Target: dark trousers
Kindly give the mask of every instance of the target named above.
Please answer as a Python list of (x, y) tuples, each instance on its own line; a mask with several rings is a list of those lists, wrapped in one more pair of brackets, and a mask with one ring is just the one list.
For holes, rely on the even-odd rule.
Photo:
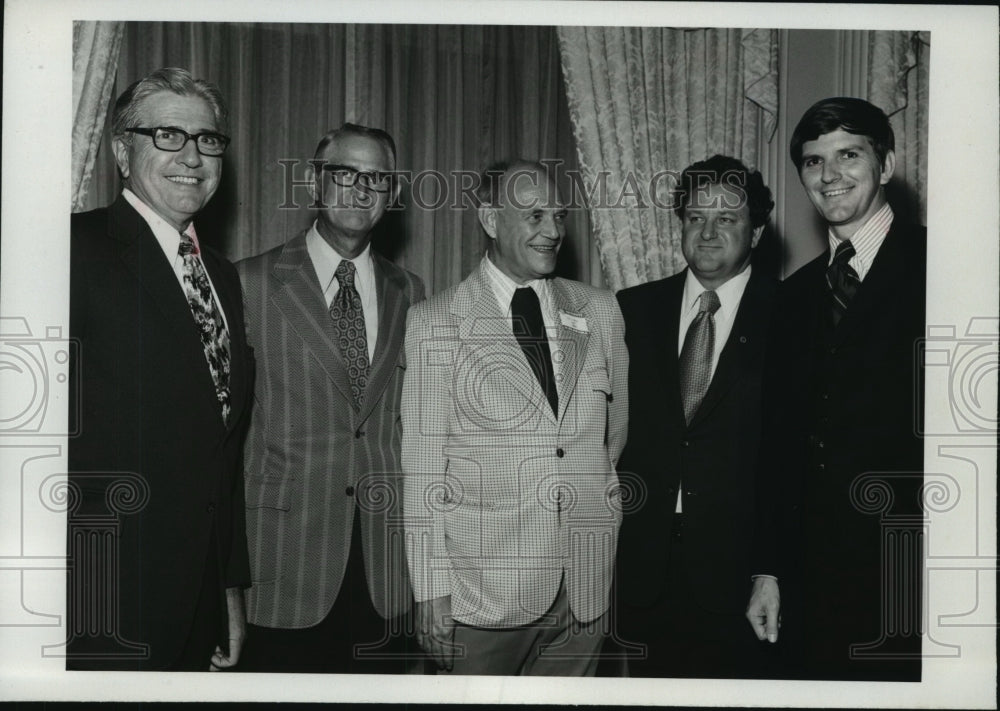
[(213, 532), (210, 542), (210, 549), (191, 631), (179, 657), (170, 668), (171, 671), (209, 671), (211, 659), (218, 645), (228, 646), (228, 620), (224, 593), (221, 588), (216, 547), (217, 543)]
[(344, 578), (334, 605), (324, 619), (312, 627), (300, 629), (273, 628), (249, 625), (247, 641), (238, 667), (239, 671), (322, 673), (408, 673), (417, 663), (422, 670), (422, 654), (409, 627), (413, 624), (410, 615), (388, 620), (382, 618), (372, 604), (365, 577), (359, 518), (355, 511), (350, 552)]
[[(644, 647), (643, 651), (634, 650), (627, 657), (628, 676), (637, 677), (730, 678), (780, 678), (778, 658), (779, 651), (767, 643), (758, 641), (741, 608), (723, 612), (706, 609), (691, 589), (696, 589), (688, 571), (689, 542), (685, 542), (683, 514), (676, 514), (670, 536), (670, 568), (665, 587), (659, 599), (651, 605), (639, 607), (621, 603), (617, 605), (616, 638), (627, 647), (638, 645)], [(749, 578), (745, 583), (748, 599), (751, 585)]]

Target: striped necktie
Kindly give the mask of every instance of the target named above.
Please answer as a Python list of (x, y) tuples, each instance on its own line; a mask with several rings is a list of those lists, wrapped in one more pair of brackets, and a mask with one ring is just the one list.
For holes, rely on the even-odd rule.
[(855, 248), (849, 239), (840, 243), (835, 252), (833, 260), (826, 270), (826, 279), (831, 295), (831, 314), (834, 326), (837, 326), (843, 317), (851, 301), (856, 294), (860, 285), (860, 280), (854, 268), (850, 266), (849, 261), (855, 253)]

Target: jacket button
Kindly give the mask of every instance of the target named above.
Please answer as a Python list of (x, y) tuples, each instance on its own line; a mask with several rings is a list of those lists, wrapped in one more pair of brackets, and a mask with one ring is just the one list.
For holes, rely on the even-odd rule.
[(364, 435), (364, 431), (360, 429), (356, 431), (355, 436), (358, 440), (360, 438)]
[(348, 496), (353, 496), (354, 494), (354, 487), (349, 485), (350, 486), (347, 486), (345, 490), (345, 494)]
[(826, 470), (825, 464), (821, 463), (818, 466), (818, 470), (822, 472)]
[(214, 513), (216, 509), (216, 505), (213, 503), (209, 503), (206, 507), (206, 512), (210, 514)]
[(612, 393), (606, 393), (606, 401), (610, 403), (614, 401), (614, 397)]
[(681, 441), (681, 446), (684, 447), (689, 447), (690, 445), (690, 441), (686, 439), (685, 439)]
[(557, 457), (562, 458), (564, 457), (565, 453), (563, 449), (559, 447), (556, 451), (556, 453)]

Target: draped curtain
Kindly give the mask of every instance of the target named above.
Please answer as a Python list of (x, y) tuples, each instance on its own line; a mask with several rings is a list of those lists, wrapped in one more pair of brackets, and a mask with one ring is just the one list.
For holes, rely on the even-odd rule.
[(927, 157), (930, 32), (870, 31), (868, 40), (868, 73), (867, 82), (868, 100), (881, 108), (889, 115), (896, 141), (896, 170), (894, 179), (889, 187), (889, 199), (912, 215), (918, 215), (921, 223), (926, 225), (927, 205)]
[[(316, 217), (302, 180), (319, 137), (346, 120), (387, 129), (398, 146), (397, 169), (413, 171), (414, 182), (404, 181), (400, 209), (389, 211), (374, 241), (384, 254), (423, 277), (432, 293), (456, 283), (471, 271), (482, 255), (486, 244), (469, 199), (460, 192), (470, 179), (458, 172), (477, 173), (493, 161), (517, 156), (558, 159), (571, 171), (577, 164), (555, 33), (552, 27), (220, 23), (126, 23), (113, 95), (159, 66), (180, 66), (219, 85), (230, 107), (232, 144), (226, 154), (221, 188), (198, 220), (198, 225), (232, 260), (254, 255), (287, 241)], [(559, 271), (569, 277), (591, 282), (588, 215), (580, 209), (571, 215)], [(112, 202), (120, 187), (111, 156), (109, 131), (105, 128), (93, 187), (82, 210)]]
[(123, 22), (75, 22), (73, 29), (73, 116), (71, 160), (71, 190), (72, 208), (75, 212), (83, 207), (97, 158), (102, 132), (114, 82), (122, 37)]
[(671, 275), (685, 265), (680, 249), (679, 223), (669, 208), (673, 179), (685, 166), (719, 152), (738, 157), (754, 169), (774, 128), (774, 118), (778, 108), (778, 32), (773, 30), (709, 29), (688, 30), (648, 27), (560, 27), (557, 31), (581, 173), (590, 202), (592, 229), (608, 284), (615, 290)]

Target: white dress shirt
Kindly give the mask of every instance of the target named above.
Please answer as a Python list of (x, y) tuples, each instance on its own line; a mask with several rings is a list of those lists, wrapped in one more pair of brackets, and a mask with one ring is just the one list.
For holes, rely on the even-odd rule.
[[(370, 243), (359, 255), (352, 260), (356, 267), (355, 286), (361, 300), (365, 326), (369, 363), (373, 363), (378, 331), (378, 303), (374, 267)], [(340, 284), (335, 275), (336, 270), (344, 258), (325, 241), (318, 231), (315, 221), (306, 235), (306, 247), (324, 296), (328, 310), (340, 288)]]
[[(171, 265), (179, 284), (183, 291), (183, 257), (179, 255), (180, 239), (180, 232), (168, 223), (129, 189), (125, 188), (122, 192), (123, 196), (146, 222)], [(202, 265), (209, 283), (215, 305), (222, 317), (225, 327), (229, 329), (226, 315), (213, 283), (201, 257), (199, 241), (192, 221), (185, 231), (199, 250), (195, 257)]]
[[(864, 280), (891, 226), (895, 215), (887, 202), (854, 234), (850, 240), (856, 252), (850, 259), (848, 263), (856, 272), (860, 281)], [(828, 232), (828, 239), (830, 250), (830, 255), (828, 264), (832, 263), (837, 248), (842, 242), (835, 236), (832, 228)]]
[(563, 354), (558, 339), (558, 315), (552, 299), (551, 286), (548, 279), (531, 280), (523, 284), (517, 284), (494, 264), (487, 255), (483, 259), (484, 268), (501, 312), (513, 328), (511, 305), (515, 290), (520, 287), (531, 287), (535, 292), (539, 299), (553, 369), (553, 373), (560, 404), (563, 396), (561, 382), (563, 378), (562, 367)]
[[(731, 278), (715, 290), (720, 302), (720, 308), (714, 313), (715, 337), (711, 371), (713, 377), (722, 350), (730, 335), (737, 311), (751, 274), (751, 266), (749, 264), (745, 270)], [(701, 294), (706, 291), (691, 269), (688, 268), (682, 297), (678, 338), (678, 357), (682, 351), (688, 328), (698, 313)], [(675, 513), (682, 513), (683, 482), (679, 482)]]

